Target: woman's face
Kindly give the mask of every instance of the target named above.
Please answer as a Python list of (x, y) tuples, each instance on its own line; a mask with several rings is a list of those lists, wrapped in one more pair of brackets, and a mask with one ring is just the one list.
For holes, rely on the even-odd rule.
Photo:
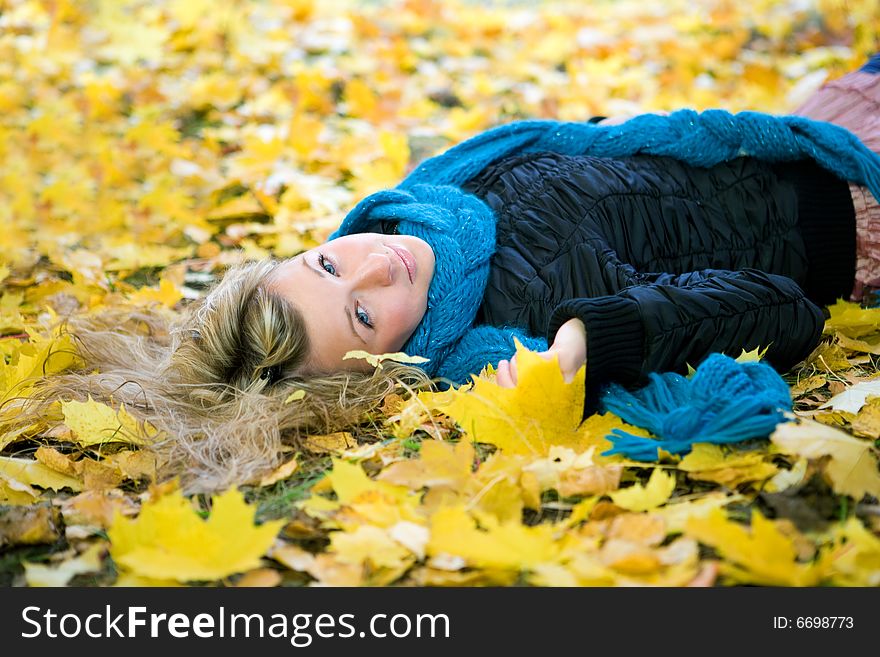
[(343, 370), (369, 371), (373, 368), (362, 360), (342, 360), (347, 351), (362, 350), (376, 354), (400, 351), (421, 320), (427, 308), (427, 294), (434, 273), (435, 261), (433, 250), (426, 241), (411, 236), (362, 233), (340, 237), (283, 262), (267, 281), (269, 289), (284, 296), (303, 312), (312, 348), (305, 368), (315, 371), (329, 372)]

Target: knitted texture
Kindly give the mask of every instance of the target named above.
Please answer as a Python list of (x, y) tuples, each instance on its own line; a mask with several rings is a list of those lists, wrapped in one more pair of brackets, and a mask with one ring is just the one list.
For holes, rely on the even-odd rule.
[(635, 436), (620, 429), (614, 429), (608, 438), (615, 446), (602, 455), (623, 454), (632, 459), (647, 461), (659, 459), (659, 449), (674, 454), (684, 454), (690, 451), (694, 443), (732, 443), (754, 438), (766, 438), (778, 423), (787, 421), (783, 413), (792, 411), (792, 402), (788, 386), (775, 370), (765, 363), (755, 362), (740, 363), (722, 353), (715, 353), (704, 359), (690, 379), (674, 373), (650, 374), (651, 383), (631, 394), (618, 384), (610, 384), (602, 394), (600, 402), (602, 409), (614, 413), (630, 424), (646, 429), (657, 439)]
[[(845, 128), (797, 116), (774, 116), (753, 112), (731, 113), (721, 110), (704, 111), (680, 110), (665, 116), (647, 114), (614, 126), (551, 121), (521, 121), (488, 130), (417, 166), (395, 190), (378, 192), (358, 203), (330, 239), (353, 233), (374, 231), (379, 219), (396, 219), (401, 233), (420, 237), (434, 247), (436, 266), (428, 297), (428, 310), (403, 350), (430, 359), (423, 367), (431, 376), (445, 376), (460, 384), (468, 379), (462, 372), (476, 373), (488, 362), (513, 355), (513, 329), (493, 329), (498, 343), (491, 359), (482, 351), (493, 331), (485, 329), (480, 339), (460, 341), (471, 329), (487, 283), (489, 260), (495, 248), (495, 217), (488, 205), (457, 188), (503, 157), (529, 152), (552, 151), (560, 154), (617, 157), (645, 154), (671, 157), (694, 166), (708, 167), (745, 155), (772, 162), (811, 158), (843, 179), (866, 186), (880, 199), (880, 159)], [(547, 349), (544, 338), (522, 339), (529, 348)], [(449, 368), (443, 365), (451, 357)]]
[(551, 121), (522, 121), (494, 128), (478, 135), (421, 164), (401, 183), (400, 187), (423, 183), (462, 185), (493, 162), (512, 154), (547, 151), (570, 155), (584, 154), (599, 157), (623, 157), (640, 154), (671, 157), (693, 166), (708, 167), (742, 156), (749, 156), (769, 162), (776, 162), (810, 158), (839, 177), (867, 186), (875, 196), (880, 192), (880, 156), (867, 149), (853, 133), (839, 126), (798, 116), (776, 116), (755, 112), (742, 112), (735, 115), (723, 110), (708, 110), (701, 113), (683, 108), (666, 116), (645, 114), (613, 126)]

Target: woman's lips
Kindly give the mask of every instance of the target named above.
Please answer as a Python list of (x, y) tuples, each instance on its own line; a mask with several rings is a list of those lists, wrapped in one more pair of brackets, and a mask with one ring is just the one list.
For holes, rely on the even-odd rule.
[(416, 268), (416, 262), (414, 257), (406, 248), (396, 245), (388, 245), (401, 259), (407, 271), (411, 283), (414, 283)]

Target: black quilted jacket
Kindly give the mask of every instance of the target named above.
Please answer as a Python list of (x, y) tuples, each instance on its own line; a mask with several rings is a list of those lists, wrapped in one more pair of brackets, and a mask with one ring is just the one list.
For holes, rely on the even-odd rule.
[(514, 324), (552, 341), (560, 325), (573, 316), (585, 322), (587, 337), (587, 392), (584, 415), (595, 412), (599, 386), (609, 381), (638, 385), (646, 382), (650, 371), (685, 371), (687, 363), (696, 367), (710, 352), (720, 351), (736, 357), (741, 351), (769, 345), (766, 360), (783, 372), (804, 358), (818, 344), (825, 318), (820, 307), (850, 294), (855, 270), (855, 224), (848, 184), (809, 161), (772, 166), (746, 157), (708, 169), (690, 167), (671, 159), (648, 156), (614, 159), (540, 153), (511, 157), (495, 163), (464, 187), (492, 206), (498, 218), (497, 250), (492, 260), (488, 285), (475, 323)]

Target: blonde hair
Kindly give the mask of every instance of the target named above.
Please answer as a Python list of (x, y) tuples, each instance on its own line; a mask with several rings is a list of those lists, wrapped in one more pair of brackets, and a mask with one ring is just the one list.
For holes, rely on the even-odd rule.
[[(389, 363), (371, 373), (347, 372), (308, 375), (302, 370), (310, 347), (301, 313), (283, 297), (268, 290), (265, 283), (281, 261), (270, 259), (231, 267), (203, 301), (188, 305), (180, 315), (156, 308), (135, 311), (118, 309), (90, 315), (74, 315), (66, 319), (66, 328), (75, 340), (84, 367), (39, 379), (26, 402), (15, 409), (13, 423), (22, 428), (39, 422), (53, 401), (91, 398), (109, 403), (123, 402), (133, 415), (168, 433), (168, 438), (151, 446), (166, 464), (163, 476), (179, 475), (187, 492), (208, 492), (251, 481), (278, 465), (284, 443), (297, 446), (304, 436), (350, 429), (366, 422), (390, 392), (406, 393), (432, 386), (426, 373), (408, 365)], [(305, 396), (287, 402), (292, 393), (301, 390)]]

